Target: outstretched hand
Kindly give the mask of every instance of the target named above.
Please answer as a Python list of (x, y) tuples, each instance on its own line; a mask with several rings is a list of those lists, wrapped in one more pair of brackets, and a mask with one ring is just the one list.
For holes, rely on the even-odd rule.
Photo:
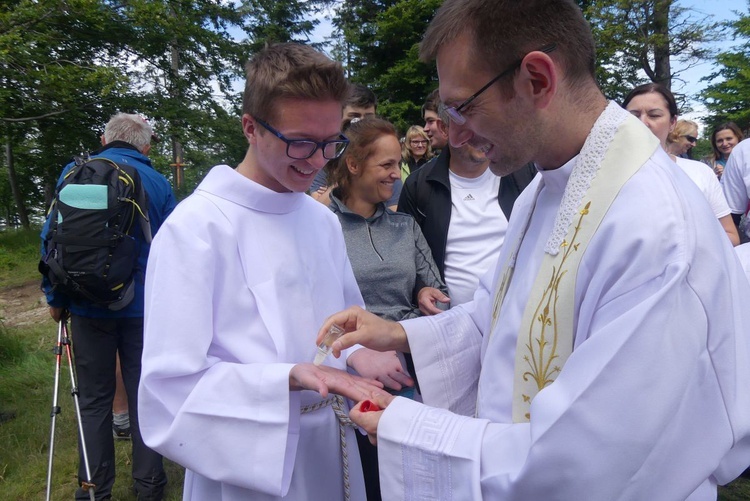
[(317, 367), (311, 363), (294, 364), (289, 374), (289, 387), (291, 391), (304, 390), (310, 390), (317, 391), (323, 398), (327, 398), (329, 393), (334, 393), (356, 401), (373, 398), (379, 395), (387, 395), (381, 382), (347, 373), (349, 372), (322, 365)]
[[(367, 432), (368, 438), (373, 445), (377, 445), (377, 429), (384, 410), (391, 402), (395, 397), (386, 393), (385, 395), (380, 395), (372, 399), (362, 401), (350, 410), (350, 417), (353, 422), (362, 428)], [(372, 408), (374, 403), (379, 409), (375, 410), (370, 410), (367, 408)]]
[(318, 334), (316, 344), (321, 343), (326, 333), (332, 324), (337, 324), (347, 332), (332, 344), (332, 353), (336, 358), (340, 357), (341, 351), (357, 344), (378, 351), (388, 351), (393, 350), (403, 352), (409, 352), (408, 340), (404, 330), (399, 323), (385, 320), (357, 306), (353, 306), (331, 316), (325, 321)]
[(420, 311), (425, 315), (434, 315), (442, 312), (444, 310), (437, 306), (437, 303), (442, 303), (446, 304), (450, 302), (450, 298), (438, 289), (433, 287), (424, 287), (418, 291), (417, 299)]
[(395, 351), (380, 352), (365, 348), (357, 350), (348, 357), (347, 364), (355, 370), (360, 375), (364, 377), (374, 379), (384, 384), (385, 387), (395, 390), (401, 390), (403, 386), (413, 386), (415, 381), (404, 371), (401, 362)]

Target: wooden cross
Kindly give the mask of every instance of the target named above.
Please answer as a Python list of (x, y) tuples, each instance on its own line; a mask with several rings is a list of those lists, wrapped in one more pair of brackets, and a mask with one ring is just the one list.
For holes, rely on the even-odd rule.
[(175, 169), (175, 179), (176, 189), (178, 192), (181, 188), (183, 181), (183, 168), (189, 164), (187, 164), (182, 162), (181, 156), (177, 156), (175, 163), (168, 164)]

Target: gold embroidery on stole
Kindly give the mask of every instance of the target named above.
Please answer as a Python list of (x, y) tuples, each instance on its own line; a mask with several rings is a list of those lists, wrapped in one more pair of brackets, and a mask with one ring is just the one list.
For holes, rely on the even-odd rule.
[[(516, 348), (513, 399), (513, 422), (526, 422), (530, 421), (530, 406), (537, 393), (556, 380), (573, 349), (574, 340), (575, 290), (578, 268), (590, 241), (620, 190), (660, 146), (655, 136), (632, 117), (628, 117), (619, 127), (607, 149), (603, 160), (579, 206), (576, 219), (572, 220), (560, 252), (555, 256), (545, 253), (525, 308)], [(496, 308), (498, 312), (508, 286), (506, 282), (496, 294)], [(512, 277), (512, 272), (506, 269), (501, 277)]]

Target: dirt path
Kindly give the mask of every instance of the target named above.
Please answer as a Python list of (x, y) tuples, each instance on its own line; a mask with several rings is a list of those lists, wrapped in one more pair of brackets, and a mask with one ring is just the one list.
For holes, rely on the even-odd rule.
[(15, 287), (0, 288), (0, 318), (5, 325), (9, 327), (29, 325), (36, 324), (49, 319), (48, 308), (43, 294), (40, 289), (39, 281), (34, 281), (24, 285)]

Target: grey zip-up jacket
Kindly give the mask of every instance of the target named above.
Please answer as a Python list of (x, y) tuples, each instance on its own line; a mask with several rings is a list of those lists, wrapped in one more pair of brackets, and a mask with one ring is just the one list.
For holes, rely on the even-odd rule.
[(386, 319), (397, 321), (422, 316), (412, 299), (418, 291), (414, 290), (418, 279), (424, 284), (438, 289), (447, 295), (447, 291), (423, 234), (412, 216), (388, 210), (383, 203), (378, 204), (375, 214), (369, 218), (365, 218), (351, 211), (339, 198), (340, 192), (336, 189), (332, 192), (330, 208), (339, 218), (353, 271), (368, 311)]

